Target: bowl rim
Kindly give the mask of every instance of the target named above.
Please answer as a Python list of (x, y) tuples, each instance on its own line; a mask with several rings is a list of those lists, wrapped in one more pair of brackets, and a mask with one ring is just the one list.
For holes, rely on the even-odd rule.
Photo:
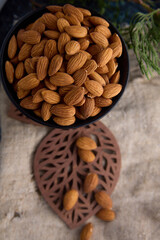
[(49, 121), (44, 121), (36, 116), (36, 114), (34, 118), (29, 112), (30, 110), (22, 108), (15, 98), (12, 95), (9, 89), (8, 90), (7, 82), (8, 84), (5, 74), (5, 69), (3, 68), (4, 62), (4, 55), (6, 46), (14, 31), (20, 29), (19, 25), (23, 24), (28, 18), (42, 11), (46, 11), (46, 13), (49, 12), (46, 8), (46, 6), (41, 8), (40, 8), (29, 12), (19, 19), (17, 23), (13, 26), (11, 28), (6, 35), (2, 44), (0, 56), (0, 70), (1, 68), (0, 74), (2, 83), (6, 93), (11, 101), (17, 108), (20, 111), (26, 116), (30, 119), (42, 125), (43, 125), (54, 128), (67, 129), (72, 129), (85, 126), (94, 123), (94, 122), (99, 120), (109, 113), (118, 102), (122, 96), (124, 92), (128, 82), (129, 76), (129, 70), (130, 66), (129, 61), (128, 49), (125, 42), (116, 27), (106, 18), (97, 13), (95, 10), (89, 8), (85, 8), (91, 11), (92, 15), (96, 16), (101, 17), (108, 21), (111, 27), (113, 28), (120, 38), (124, 49), (125, 49), (126, 58), (127, 62), (126, 71), (127, 71), (126, 76), (125, 83), (124, 83), (121, 91), (118, 95), (118, 98), (114, 101), (110, 107), (109, 107), (102, 113), (101, 114), (89, 119), (83, 120), (78, 119), (79, 123), (76, 124), (76, 121), (73, 125), (65, 126), (61, 126), (57, 124), (53, 121), (53, 124), (48, 122)]

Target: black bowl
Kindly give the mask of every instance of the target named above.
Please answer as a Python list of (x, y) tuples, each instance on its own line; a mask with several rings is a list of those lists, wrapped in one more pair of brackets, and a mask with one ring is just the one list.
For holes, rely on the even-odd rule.
[[(99, 114), (94, 117), (91, 117), (85, 120), (81, 120), (77, 119), (75, 123), (73, 125), (69, 126), (60, 126), (58, 125), (51, 119), (45, 122), (40, 118), (35, 115), (31, 110), (27, 110), (21, 107), (20, 104), (20, 100), (18, 99), (16, 94), (13, 89), (13, 86), (7, 81), (5, 73), (5, 61), (8, 60), (8, 56), (7, 51), (9, 41), (12, 35), (14, 34), (16, 35), (19, 30), (20, 29), (24, 28), (29, 24), (33, 22), (43, 14), (49, 11), (45, 8), (43, 8), (35, 11), (33, 11), (27, 14), (19, 20), (17, 24), (9, 31), (3, 43), (1, 51), (1, 77), (4, 88), (8, 96), (14, 105), (25, 115), (29, 118), (39, 123), (40, 124), (45, 125), (51, 127), (65, 129), (76, 128), (93, 123), (93, 122), (98, 120), (104, 116), (116, 105), (118, 101), (121, 97), (125, 89), (128, 80), (129, 74), (129, 59), (126, 45), (120, 34), (117, 29), (113, 26), (111, 22), (107, 20), (110, 24), (110, 29), (112, 33), (116, 33), (119, 35), (122, 42), (123, 50), (122, 56), (118, 59), (118, 69), (120, 70), (121, 74), (119, 83), (122, 85), (122, 90), (119, 95), (113, 98), (113, 102), (111, 106), (102, 109), (102, 110)], [(101, 16), (95, 12), (91, 10), (92, 14), (96, 16)]]

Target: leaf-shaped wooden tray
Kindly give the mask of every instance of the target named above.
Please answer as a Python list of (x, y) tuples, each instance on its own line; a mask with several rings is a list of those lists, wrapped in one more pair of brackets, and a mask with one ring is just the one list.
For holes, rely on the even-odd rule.
[[(83, 184), (85, 176), (90, 172), (94, 172), (98, 174), (99, 180), (99, 184), (96, 190), (103, 189), (110, 195), (113, 191), (119, 177), (121, 161), (119, 147), (112, 133), (100, 121), (87, 126), (76, 129), (65, 130), (57, 129), (52, 130), (43, 140), (38, 147), (34, 159), (34, 169), (35, 179), (41, 193), (50, 206), (70, 228), (74, 228), (85, 222), (88, 218), (97, 213), (100, 207), (94, 199), (94, 192), (88, 194), (84, 194), (83, 189)], [(89, 136), (96, 140), (98, 147), (94, 152), (96, 156), (95, 162), (90, 163), (84, 163), (77, 155), (77, 148), (74, 142), (81, 136)], [(79, 198), (77, 203), (73, 209), (69, 211), (64, 211), (62, 203), (65, 192), (71, 188), (79, 190)]]

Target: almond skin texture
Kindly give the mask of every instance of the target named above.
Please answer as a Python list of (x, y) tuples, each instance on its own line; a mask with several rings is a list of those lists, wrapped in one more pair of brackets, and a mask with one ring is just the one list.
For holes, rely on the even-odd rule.
[(103, 25), (100, 25), (96, 26), (96, 27), (94, 31), (97, 32), (99, 32), (103, 34), (106, 38), (110, 38), (111, 36), (111, 32), (109, 28)]
[(43, 56), (39, 58), (37, 65), (37, 76), (39, 80), (41, 80), (45, 79), (45, 78), (47, 75), (48, 66), (49, 62), (47, 57), (45, 55), (43, 58)]
[(20, 106), (26, 109), (33, 110), (38, 109), (40, 107), (40, 103), (33, 103), (32, 98), (32, 96), (29, 96), (25, 98), (20, 102)]
[(85, 162), (90, 163), (88, 162), (93, 162), (95, 160), (95, 156), (93, 152), (89, 150), (84, 150), (79, 148), (78, 150), (78, 154), (81, 160), (83, 160)]
[(77, 86), (82, 86), (85, 81), (86, 81), (87, 77), (87, 71), (83, 69), (80, 69), (78, 70), (73, 74), (73, 78), (75, 82), (73, 83)]
[(103, 89), (102, 85), (98, 82), (93, 80), (88, 80), (84, 83), (85, 85), (85, 86), (90, 93), (91, 93), (95, 96), (101, 96), (103, 93)]
[(62, 56), (57, 54), (57, 55), (54, 56), (50, 62), (48, 73), (49, 76), (51, 76), (55, 74), (57, 71), (58, 73), (58, 71), (61, 67), (63, 61), (63, 57)]
[(71, 36), (75, 38), (82, 38), (87, 36), (87, 29), (84, 27), (80, 26), (76, 25), (78, 26), (71, 26), (65, 27), (65, 31)]
[(91, 12), (89, 10), (82, 8), (78, 8), (82, 13), (84, 17), (91, 16)]
[(74, 116), (76, 111), (75, 112), (75, 107), (66, 105), (67, 104), (58, 104), (54, 106), (51, 108), (51, 113), (59, 117), (66, 118), (66, 117), (70, 117)]
[(87, 97), (84, 104), (80, 107), (80, 111), (82, 115), (86, 118), (90, 117), (94, 109), (95, 105), (95, 100)]
[(80, 45), (80, 49), (82, 50), (86, 50), (89, 46), (90, 43), (89, 40), (88, 40), (84, 38), (83, 38), (79, 40), (78, 41)]
[(53, 117), (53, 121), (59, 125), (64, 126), (68, 126), (74, 124), (76, 120), (76, 119), (73, 115), (73, 117), (64, 118), (58, 117)]
[(44, 82), (45, 86), (50, 90), (57, 90), (57, 86), (53, 85), (48, 79), (45, 79)]
[(95, 60), (91, 59), (92, 60), (87, 60), (83, 67), (83, 69), (87, 71), (87, 75), (89, 75), (94, 72), (97, 68), (97, 64)]
[(15, 70), (15, 75), (16, 79), (21, 79), (23, 77), (24, 73), (24, 66), (23, 62), (19, 62)]
[(108, 63), (112, 57), (113, 53), (113, 50), (110, 48), (108, 48), (101, 51), (101, 52), (96, 55), (96, 61), (98, 66), (101, 67), (102, 67)]
[(10, 40), (9, 42), (8, 49), (8, 57), (11, 59), (15, 57), (17, 50), (17, 41), (15, 35), (13, 35)]
[(119, 44), (119, 42), (114, 42), (109, 45), (109, 46), (113, 51), (112, 59), (113, 58), (120, 57), (122, 53), (122, 46), (123, 45)]
[(39, 89), (33, 96), (33, 100), (32, 98), (33, 103), (38, 103), (43, 101), (42, 94), (41, 96), (42, 91), (46, 90), (46, 88), (43, 88)]
[(14, 68), (12, 64), (13, 63), (11, 63), (8, 61), (6, 61), (5, 64), (5, 71), (7, 79), (10, 84), (12, 84), (14, 80)]
[(101, 74), (105, 74), (109, 72), (109, 70), (107, 66), (107, 65), (102, 66), (104, 67), (98, 67), (96, 70), (97, 73)]
[(74, 14), (81, 23), (83, 20), (83, 14), (79, 9), (75, 7), (70, 4), (65, 4), (63, 7), (63, 12), (66, 14)]
[(85, 103), (86, 99), (85, 96), (79, 103), (74, 106), (78, 106), (78, 107), (83, 105)]
[(41, 109), (41, 116), (44, 121), (48, 121), (50, 119), (51, 115), (51, 114), (50, 110), (52, 105), (46, 102), (43, 102)]
[(31, 56), (33, 57), (42, 56), (44, 51), (45, 43), (46, 45), (47, 40), (43, 40), (39, 43), (34, 45), (31, 50)]
[(30, 57), (31, 55), (31, 53), (32, 45), (30, 45), (26, 43), (21, 47), (21, 48), (18, 55), (18, 60), (21, 61), (22, 61)]
[(87, 59), (87, 57), (84, 53), (80, 52), (81, 53), (78, 53), (69, 59), (71, 60), (68, 61), (67, 68), (67, 72), (68, 74), (72, 74), (76, 71), (80, 69), (85, 63)]
[(33, 73), (36, 71), (33, 65), (32, 60), (34, 58), (27, 58), (24, 63), (24, 65), (25, 69), (28, 74)]
[(94, 72), (89, 75), (90, 79), (94, 80), (98, 82), (103, 86), (107, 85), (106, 84), (105, 80), (104, 79), (101, 75), (96, 72)]
[(41, 22), (37, 21), (39, 22), (35, 21), (32, 26), (31, 29), (32, 30), (34, 30), (40, 33), (41, 35), (45, 30), (45, 25)]
[(103, 25), (107, 27), (109, 27), (109, 23), (104, 19), (100, 17), (95, 16), (91, 16), (90, 18), (89, 16), (89, 21), (94, 25)]
[(65, 52), (65, 45), (70, 41), (70, 37), (67, 33), (63, 32), (65, 33), (61, 33), (59, 38), (58, 41), (58, 50), (60, 54), (66, 53)]
[(108, 98), (109, 99), (102, 97), (96, 97), (95, 100), (95, 105), (98, 107), (107, 107), (111, 105), (112, 104), (112, 100)]
[(104, 91), (103, 96), (105, 98), (110, 98), (114, 97), (120, 93), (122, 89), (122, 85), (121, 84), (117, 84), (111, 83), (109, 84), (108, 84), (104, 87)]
[(30, 91), (31, 90), (27, 90), (19, 89), (17, 91), (17, 95), (18, 99), (22, 99), (27, 96), (29, 95)]
[(68, 211), (72, 209), (74, 207), (78, 200), (79, 194), (77, 190), (72, 189), (65, 193), (63, 200), (63, 206), (66, 211)]
[(45, 24), (46, 28), (47, 28), (51, 30), (57, 30), (57, 17), (54, 15), (50, 13), (45, 13), (45, 15), (44, 13), (40, 19), (41, 22)]
[(114, 74), (110, 80), (110, 83), (118, 83), (120, 78), (120, 71), (118, 71), (115, 73)]
[(60, 96), (64, 96), (72, 89), (76, 87), (75, 85), (69, 85), (67, 86), (63, 86), (59, 88), (59, 92)]
[(98, 204), (103, 208), (108, 209), (112, 209), (112, 201), (109, 195), (104, 191), (98, 191), (100, 192), (96, 192), (95, 195), (95, 199)]
[(57, 40), (59, 38), (60, 34), (58, 31), (46, 30), (44, 33), (44, 35), (50, 39)]
[(109, 83), (109, 79), (107, 75), (108, 74), (104, 74), (100, 75), (102, 76), (106, 83), (107, 85)]
[(82, 230), (80, 236), (80, 240), (90, 240), (91, 237), (93, 232), (93, 227), (92, 223), (89, 223), (85, 225)]
[(64, 101), (67, 105), (72, 106), (77, 104), (83, 99), (84, 95), (84, 88), (82, 87), (76, 87), (74, 88), (67, 93), (64, 98)]
[(57, 21), (57, 25), (59, 32), (64, 32), (64, 28), (71, 25), (69, 23), (65, 18), (59, 18)]
[(92, 56), (96, 55), (102, 50), (104, 49), (100, 46), (96, 44), (94, 44), (90, 46), (89, 47), (87, 50)]
[(57, 18), (57, 19), (62, 18), (64, 18), (64, 13), (59, 11), (60, 12), (56, 12), (55, 15)]
[(84, 150), (93, 150), (97, 148), (97, 146), (96, 142), (92, 139), (88, 137), (84, 137), (86, 136), (82, 137), (81, 137), (77, 139), (76, 144), (77, 147)]
[(50, 40), (47, 41), (45, 45), (44, 52), (44, 56), (45, 56), (50, 60), (53, 56), (57, 54), (57, 45), (55, 40), (50, 39)]
[(50, 81), (53, 85), (58, 86), (66, 86), (71, 84), (75, 81), (74, 80), (69, 74), (61, 72), (57, 72), (57, 73), (50, 77)]
[(118, 65), (112, 58), (107, 64), (108, 70), (109, 70), (107, 74), (109, 79), (111, 78), (116, 71), (116, 70), (118, 66)]
[(41, 36), (39, 32), (33, 30), (29, 30), (27, 31), (23, 31), (25, 32), (21, 33), (21, 40), (26, 43), (31, 44), (36, 44), (40, 42), (41, 38)]
[(101, 112), (102, 109), (99, 107), (95, 106), (95, 107), (91, 115), (91, 117), (93, 117), (97, 115)]
[(114, 211), (113, 211), (109, 209), (101, 209), (96, 215), (98, 218), (104, 221), (108, 221), (106, 222), (110, 221), (113, 221), (115, 219), (115, 215)]
[(18, 87), (24, 90), (29, 90), (34, 88), (38, 86), (40, 82), (35, 73), (32, 73), (28, 75), (21, 79), (17, 84)]
[(97, 32), (94, 32), (90, 33), (91, 38), (93, 41), (94, 42), (101, 47), (106, 48), (109, 44), (108, 40), (107, 39), (102, 33)]
[(77, 51), (78, 53), (80, 49), (80, 45), (79, 42), (73, 40), (71, 41), (70, 41), (66, 44), (65, 49), (66, 53), (69, 55), (73, 55), (77, 53)]
[(68, 14), (63, 17), (71, 24), (69, 25), (79, 25), (80, 26), (81, 25), (79, 20), (78, 19), (74, 14)]
[(84, 185), (83, 189), (84, 187), (84, 191), (85, 193), (89, 193), (91, 192), (97, 187), (98, 183), (98, 175), (94, 173), (89, 173), (86, 177), (84, 181)]
[(60, 97), (58, 93), (50, 90), (45, 90), (41, 92), (42, 97), (44, 100), (45, 101), (48, 103), (52, 104), (56, 104), (60, 102)]

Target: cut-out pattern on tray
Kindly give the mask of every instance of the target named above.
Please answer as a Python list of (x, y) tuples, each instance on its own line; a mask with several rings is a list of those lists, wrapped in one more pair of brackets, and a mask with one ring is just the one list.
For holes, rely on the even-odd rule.
[[(63, 130), (59, 129), (55, 129), (47, 136), (44, 139), (38, 147), (34, 160), (34, 172), (36, 181), (42, 195), (51, 207), (70, 228), (74, 228), (85, 222), (88, 218), (97, 213), (100, 207), (94, 199), (94, 194), (97, 189), (103, 189), (110, 195), (113, 191), (118, 180), (120, 169), (120, 151), (117, 143), (111, 132), (101, 123), (101, 122), (97, 122), (84, 127), (77, 129)], [(77, 155), (77, 148), (74, 142), (81, 136), (89, 136), (96, 140), (98, 146), (96, 150), (94, 150), (96, 157), (95, 161), (91, 163), (84, 163)], [(78, 189), (79, 193), (79, 198), (77, 203), (74, 208), (69, 211), (64, 211), (62, 202), (65, 192), (72, 188), (73, 189)], [(99, 178), (99, 184), (96, 190), (86, 195), (83, 191), (83, 184), (85, 176), (90, 172), (97, 173)]]

